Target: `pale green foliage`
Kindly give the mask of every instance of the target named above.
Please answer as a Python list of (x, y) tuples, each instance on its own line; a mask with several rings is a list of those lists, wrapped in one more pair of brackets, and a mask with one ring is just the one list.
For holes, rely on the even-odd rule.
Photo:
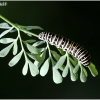
[(49, 69), (50, 59), (51, 58), (48, 58), (41, 67), (40, 71), (40, 75), (43, 76), (45, 76), (47, 73)]
[(10, 45), (6, 47), (0, 51), (0, 57), (5, 57), (9, 52), (13, 45), (14, 44), (10, 44)]
[(18, 63), (18, 62), (20, 59), (22, 55), (23, 51), (21, 50), (19, 54), (18, 54), (10, 61), (8, 65), (11, 67)]
[(25, 75), (27, 74), (28, 68), (28, 61), (26, 61), (24, 66), (22, 70), (22, 74)]
[(54, 67), (53, 68), (53, 81), (57, 84), (61, 83), (63, 79), (61, 75), (58, 70)]
[[(44, 29), (39, 26), (26, 26), (15, 24), (12, 23), (2, 16), (0, 14), (0, 18), (1, 18), (7, 22), (9, 22), (7, 23), (4, 22), (0, 24), (0, 28), (2, 29), (6, 29), (5, 31), (0, 34), (0, 43), (5, 44), (9, 44), (9, 45), (0, 51), (0, 57), (5, 57), (10, 51), (12, 47), (13, 51), (14, 52), (12, 52), (14, 56), (10, 61), (8, 64), (11, 67), (17, 64), (20, 60), (23, 54), (25, 58), (25, 63), (22, 70), (22, 74), (25, 75), (27, 74), (28, 70), (29, 69), (32, 76), (34, 77), (39, 74), (39, 67), (40, 69), (40, 74), (41, 76), (45, 76), (48, 72), (49, 71), (49, 67), (52, 67), (53, 75), (53, 81), (57, 84), (61, 83), (63, 80), (68, 74), (69, 73), (72, 81), (76, 81), (78, 78), (78, 72), (80, 68), (80, 78), (81, 82), (86, 82), (88, 75), (88, 74), (85, 68), (76, 58), (59, 48), (57, 48), (58, 52), (51, 50), (49, 45), (47, 42), (38, 40), (31, 39), (27, 40), (22, 40), (21, 35), (21, 31), (29, 36), (33, 36), (37, 37), (39, 36), (27, 30), (37, 29), (42, 30)], [(98, 75), (98, 73), (97, 69), (96, 69), (94, 64), (91, 62), (90, 66), (88, 66), (89, 69), (91, 73), (94, 77)], [(16, 39), (10, 38), (3, 38), (6, 34), (15, 32), (16, 30), (18, 33), (18, 35)], [(17, 43), (19, 39), (21, 46), (21, 50), (20, 53), (18, 49), (18, 45)], [(38, 46), (40, 46), (45, 43), (46, 43), (46, 47), (39, 48), (41, 47)], [(26, 52), (24, 45), (22, 44), (25, 44), (27, 50)], [(49, 57), (47, 57), (47, 54), (49, 54)], [(9, 26), (8, 23), (10, 24)], [(14, 27), (11, 27), (12, 26)]]
[(6, 30), (0, 34), (0, 38), (9, 33), (13, 28), (12, 26), (10, 29)]
[(31, 44), (26, 43), (26, 45), (28, 49), (31, 53), (37, 54), (41, 54), (40, 53), (39, 49), (35, 47), (30, 45)]
[(5, 44), (7, 44), (13, 42), (15, 40), (12, 38), (2, 38), (1, 40), (0, 38), (0, 43)]
[(7, 24), (9, 23), (4, 22), (2, 23), (0, 23), (0, 28), (3, 29), (10, 29), (12, 27)]
[(16, 55), (18, 51), (17, 38), (14, 42), (13, 51), (13, 55)]
[(95, 77), (98, 75), (98, 71), (97, 71), (95, 66), (92, 62), (89, 67), (89, 69), (92, 75)]
[(62, 56), (61, 56), (57, 62), (54, 67), (57, 69), (61, 67), (62, 67), (63, 63), (64, 63), (66, 58), (66, 54)]

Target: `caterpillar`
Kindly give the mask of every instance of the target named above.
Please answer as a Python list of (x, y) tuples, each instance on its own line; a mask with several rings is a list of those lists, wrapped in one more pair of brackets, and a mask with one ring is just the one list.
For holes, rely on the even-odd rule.
[(79, 45), (79, 44), (72, 41), (71, 40), (57, 34), (56, 34), (49, 32), (43, 32), (39, 33), (38, 37), (39, 39), (47, 42), (52, 45), (54, 45), (58, 48), (61, 48), (62, 50), (67, 52), (72, 55), (78, 60), (80, 61), (82, 65), (86, 66), (86, 67), (90, 65), (91, 58), (89, 52), (85, 49), (84, 48), (84, 47)]

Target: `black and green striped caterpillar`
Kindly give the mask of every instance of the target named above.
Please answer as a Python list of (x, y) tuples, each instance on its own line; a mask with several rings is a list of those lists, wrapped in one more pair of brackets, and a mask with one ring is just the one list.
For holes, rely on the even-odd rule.
[(72, 41), (71, 40), (61, 36), (60, 35), (49, 32), (41, 32), (38, 36), (39, 39), (47, 42), (51, 44), (51, 45), (55, 45), (57, 48), (61, 48), (62, 50), (67, 52), (77, 58), (81, 63), (82, 64), (85, 66), (89, 66), (90, 64), (91, 58), (89, 53), (86, 49), (82, 48), (84, 47), (79, 45), (79, 44)]

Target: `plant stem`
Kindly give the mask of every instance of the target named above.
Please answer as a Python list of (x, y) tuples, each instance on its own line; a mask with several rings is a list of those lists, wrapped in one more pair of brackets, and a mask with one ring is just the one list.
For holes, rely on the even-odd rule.
[(8, 23), (12, 26), (16, 28), (16, 29), (21, 31), (32, 35), (36, 37), (38, 37), (38, 35), (24, 29), (19, 26), (21, 25), (15, 24), (13, 23), (1, 15), (0, 14), (0, 18), (7, 22)]
[(16, 28), (17, 30), (18, 28), (18, 27), (7, 19), (1, 15), (0, 14), (0, 18), (7, 22), (8, 23), (12, 26)]
[(47, 43), (47, 47), (49, 52), (49, 54), (52, 64), (52, 68), (55, 64), (55, 61), (53, 59), (51, 55), (50, 48), (48, 42), (45, 43)]
[(38, 37), (38, 35), (31, 32), (24, 29), (21, 29), (20, 27), (20, 29), (22, 32), (30, 34), (36, 37)]
[(22, 49), (24, 53), (25, 59), (27, 62), (27, 57), (25, 52), (24, 47), (22, 43), (22, 39), (21, 38), (19, 28), (18, 30), (18, 35), (21, 45)]
[(67, 57), (74, 65), (75, 67), (76, 65), (76, 64), (72, 58), (68, 56), (70, 55), (66, 52)]
[(49, 52), (49, 56), (52, 57), (51, 54), (48, 42), (45, 43), (47, 43), (47, 47)]

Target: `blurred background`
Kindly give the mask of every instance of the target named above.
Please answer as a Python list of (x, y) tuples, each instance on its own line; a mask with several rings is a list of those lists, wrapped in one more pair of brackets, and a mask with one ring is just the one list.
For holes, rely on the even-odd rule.
[[(14, 2), (16, 1), (12, 2), (7, 2), (7, 6), (0, 6), (0, 14), (7, 18), (9, 20), (14, 23), (17, 23), (21, 25), (34, 25), (41, 26), (46, 31), (48, 31), (56, 33), (72, 40), (84, 46), (90, 53), (92, 58), (92, 62), (96, 65), (96, 68), (100, 71), (99, 57), (100, 57), (100, 9), (100, 2), (82, 2), (54, 1), (29, 1), (31, 2), (26, 1)], [(100, 81), (99, 74), (95, 79), (91, 74), (87, 67), (88, 74), (88, 78), (86, 83), (82, 83), (79, 78), (76, 82), (72, 82), (69, 75), (65, 78), (61, 84), (55, 84), (53, 81), (52, 76), (52, 72), (51, 65), (48, 73), (44, 78), (39, 75), (33, 78), (30, 74), (30, 72), (25, 76), (22, 75), (22, 69), (24, 65), (24, 56), (20, 61), (20, 62), (13, 67), (11, 69), (8, 65), (8, 63), (13, 57), (11, 50), (10, 53), (4, 58), (0, 58), (0, 98), (10, 98), (8, 99), (15, 98), (15, 99), (22, 98), (26, 99), (24, 98), (30, 99), (34, 98), (41, 99), (61, 99), (59, 98), (66, 99), (89, 99), (100, 98)], [(15, 32), (14, 34), (10, 34), (4, 37), (16, 37), (17, 35)], [(22, 38), (24, 39), (28, 38), (27, 35), (22, 34)], [(4, 45), (0, 44), (0, 50), (4, 48), (4, 47), (8, 45)], [(41, 31), (36, 31), (32, 30), (37, 34)], [(0, 23), (5, 21), (0, 19)], [(1, 33), (4, 30), (0, 30)]]

